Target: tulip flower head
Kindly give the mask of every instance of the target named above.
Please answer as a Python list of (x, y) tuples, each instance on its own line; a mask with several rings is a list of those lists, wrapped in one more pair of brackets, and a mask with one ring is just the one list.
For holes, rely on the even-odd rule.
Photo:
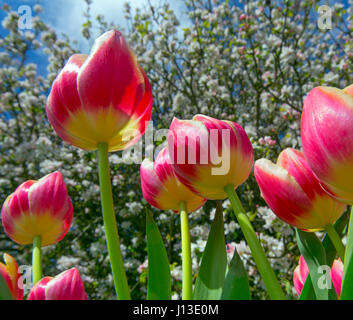
[(6, 264), (0, 263), (0, 274), (4, 279), (14, 299), (18, 300), (22, 300), (23, 296), (23, 289), (19, 287), (18, 283), (21, 276), (18, 269), (18, 265), (15, 259), (10, 255), (5, 253), (3, 256), (4, 258), (5, 263)]
[(339, 200), (348, 204), (353, 204), (353, 129), (353, 87), (349, 86), (344, 91), (336, 88), (322, 86), (312, 89), (305, 99), (304, 104), (301, 121), (301, 135), (304, 155), (310, 167), (321, 182), (322, 187), (330, 194)]
[(59, 241), (63, 238), (70, 228), (73, 215), (73, 207), (69, 198), (64, 180), (60, 172), (54, 172), (44, 177), (37, 181), (31, 180), (25, 182), (18, 187), (4, 202), (1, 213), (2, 221), (5, 231), (12, 240), (23, 245), (28, 244), (32, 244), (34, 237), (41, 236), (42, 246), (50, 245)]
[(168, 149), (164, 148), (159, 153), (154, 162), (146, 158), (142, 163), (140, 168), (141, 182), (143, 195), (147, 202), (153, 206), (162, 210), (167, 210), (171, 209), (175, 211), (179, 211), (181, 202), (185, 201), (187, 212), (192, 212), (198, 209), (205, 203), (206, 199), (200, 197), (192, 192), (184, 185), (178, 179), (175, 174), (170, 161)]
[(333, 223), (341, 216), (344, 211), (346, 206), (329, 196), (322, 188), (318, 180), (313, 173), (308, 165), (302, 152), (291, 148), (287, 148), (279, 154), (277, 165), (266, 159), (260, 159), (255, 162), (254, 174), (261, 191), (261, 195), (272, 210), (280, 219), (291, 225), (303, 230), (312, 231), (324, 229), (328, 224)]
[(340, 298), (342, 282), (343, 274), (343, 270), (344, 266), (340, 258), (339, 260), (334, 260), (333, 264), (331, 268), (331, 279), (337, 295), (338, 297), (339, 298)]
[(220, 200), (228, 197), (224, 189), (228, 184), (237, 187), (247, 179), (253, 166), (254, 155), (251, 143), (243, 128), (235, 122), (218, 120), (204, 115), (195, 115), (192, 120), (179, 120), (174, 118), (170, 127), (168, 137), (168, 147), (173, 168), (179, 180), (197, 194), (207, 199), (216, 199)]
[(84, 285), (78, 270), (76, 268), (72, 268), (63, 272), (55, 277), (46, 277), (39, 281), (32, 289), (28, 297), (28, 300), (87, 300), (87, 296), (84, 287)]
[[(309, 274), (309, 270), (307, 265), (303, 257), (304, 256), (300, 256), (299, 265), (295, 269), (293, 275), (293, 279), (294, 287), (299, 297), (301, 293), (306, 280)], [(331, 270), (330, 274), (333, 285), (338, 298), (340, 297), (343, 271), (343, 262), (339, 259), (334, 261)]]
[(293, 279), (294, 287), (298, 295), (300, 296), (302, 290), (305, 283), (307, 277), (309, 273), (309, 270), (307, 265), (303, 257), (304, 256), (300, 256), (299, 263), (297, 267), (295, 269), (293, 275)]
[(48, 118), (57, 134), (68, 143), (86, 150), (96, 150), (99, 143), (107, 143), (109, 151), (123, 150), (133, 144), (142, 136), (151, 117), (152, 103), (152, 93), (150, 84), (143, 70), (138, 64), (135, 56), (119, 31), (109, 31), (100, 36), (95, 42), (90, 54), (76, 54), (72, 56), (54, 81), (48, 100), (46, 109)]

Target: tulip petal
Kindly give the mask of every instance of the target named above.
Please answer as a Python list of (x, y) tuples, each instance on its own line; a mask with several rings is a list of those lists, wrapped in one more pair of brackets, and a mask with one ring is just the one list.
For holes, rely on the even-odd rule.
[(73, 145), (89, 150), (95, 149), (97, 144), (95, 138), (91, 133), (91, 126), (87, 117), (84, 112), (77, 88), (77, 76), (80, 68), (88, 56), (83, 54), (74, 54), (70, 59), (54, 81), (48, 100), (46, 110), (49, 121), (58, 135), (65, 141)]
[(31, 290), (27, 299), (30, 300), (46, 300), (45, 291), (46, 286), (48, 283), (50, 281), (54, 278), (52, 277), (44, 277), (38, 282), (37, 282)]
[(304, 221), (303, 216), (310, 210), (311, 206), (310, 200), (300, 187), (293, 177), (283, 168), (274, 164), (269, 160), (265, 159), (260, 159), (255, 162), (255, 168), (254, 172), (256, 180), (260, 188), (262, 197), (263, 197), (268, 205), (278, 217), (287, 223), (298, 227), (305, 228), (302, 223)]
[(7, 285), (14, 299), (18, 300), (22, 300), (23, 296), (23, 289), (19, 287), (18, 283), (20, 276), (19, 272), (18, 271), (18, 265), (15, 259), (10, 255), (5, 253), (3, 256), (4, 258), (5, 264), (1, 263), (0, 264), (0, 273), (3, 278), (4, 278)]
[(337, 296), (340, 297), (341, 291), (342, 282), (343, 272), (343, 267), (344, 267), (342, 262), (340, 258), (339, 260), (334, 260), (331, 270), (331, 279), (336, 292)]
[(76, 268), (72, 268), (63, 272), (48, 282), (45, 288), (45, 292), (46, 300), (87, 300), (87, 296), (84, 289), (84, 285), (80, 276), (79, 272)]
[(298, 265), (295, 269), (293, 275), (293, 279), (294, 287), (298, 295), (300, 296), (302, 290), (304, 285), (301, 279), (299, 270), (300, 266)]
[(311, 90), (305, 100), (304, 105), (301, 122), (301, 134), (304, 153), (309, 165), (316, 175), (322, 182), (324, 188), (338, 199), (347, 203), (353, 204), (353, 188), (351, 182), (353, 179), (353, 137), (352, 133), (353, 121), (353, 96), (337, 88), (325, 87), (318, 87)]

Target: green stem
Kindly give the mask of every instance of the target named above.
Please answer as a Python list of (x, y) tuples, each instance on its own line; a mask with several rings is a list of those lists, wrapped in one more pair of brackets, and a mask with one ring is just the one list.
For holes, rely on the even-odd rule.
[(249, 246), (258, 269), (261, 275), (265, 285), (267, 289), (271, 299), (276, 300), (285, 300), (285, 296), (272, 268), (264, 252), (253, 228), (250, 223), (243, 207), (232, 185), (228, 185), (224, 188), (231, 202), (235, 216), (241, 228), (245, 238)]
[(336, 250), (339, 257), (341, 258), (342, 262), (344, 262), (345, 248), (344, 244), (343, 244), (341, 239), (335, 229), (332, 224), (328, 224), (325, 228), (325, 230), (330, 239), (334, 246)]
[(188, 219), (188, 215), (186, 211), (186, 204), (183, 200), (180, 204), (181, 233), (182, 243), (182, 300), (192, 300), (192, 270), (191, 249), (190, 235), (189, 228)]
[(101, 199), (102, 208), (105, 232), (109, 256), (112, 270), (116, 293), (119, 300), (130, 300), (130, 294), (127, 280), (124, 268), (119, 239), (116, 220), (114, 212), (109, 163), (108, 160), (108, 145), (105, 143), (98, 143), (98, 154), (99, 176)]
[(42, 276), (42, 272), (41, 255), (42, 257), (41, 250), (41, 243), (42, 241), (41, 236), (35, 236), (33, 240), (32, 262), (32, 278), (33, 286), (39, 281), (41, 280)]

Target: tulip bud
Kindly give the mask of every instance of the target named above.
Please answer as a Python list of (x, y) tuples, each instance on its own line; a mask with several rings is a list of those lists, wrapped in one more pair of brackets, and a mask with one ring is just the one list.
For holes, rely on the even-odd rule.
[(154, 162), (146, 158), (142, 163), (140, 168), (141, 182), (143, 195), (147, 202), (153, 206), (162, 210), (167, 210), (171, 209), (175, 211), (179, 211), (181, 202), (185, 201), (187, 212), (192, 212), (198, 209), (205, 203), (206, 199), (200, 197), (192, 192), (178, 180), (171, 165), (169, 155), (168, 149), (166, 148), (160, 151)]
[(61, 273), (53, 278), (49, 277), (45, 277), (34, 286), (31, 291), (28, 298), (30, 300), (87, 300), (87, 296), (85, 291), (83, 282), (80, 276), (79, 272), (76, 268), (72, 268)]
[[(293, 279), (294, 287), (298, 295), (300, 296), (307, 277), (309, 274), (309, 270), (307, 265), (303, 257), (304, 256), (300, 256), (299, 265), (295, 269), (293, 275)], [(341, 293), (341, 289), (343, 270), (343, 264), (340, 258), (339, 260), (334, 260), (330, 273), (332, 282), (337, 296), (339, 298)]]
[(336, 292), (338, 298), (340, 298), (341, 292), (342, 281), (343, 275), (343, 270), (344, 266), (340, 258), (339, 260), (334, 260), (333, 264), (331, 268), (331, 279)]
[(305, 283), (307, 277), (309, 273), (309, 270), (307, 265), (303, 257), (301, 256), (300, 255), (299, 264), (295, 269), (293, 275), (293, 277), (294, 287), (298, 295), (300, 296), (302, 290)]
[(42, 246), (51, 245), (61, 240), (69, 230), (73, 215), (73, 207), (69, 198), (64, 180), (60, 172), (54, 172), (44, 177), (37, 181), (31, 180), (25, 182), (18, 187), (4, 202), (1, 213), (4, 229), (8, 236), (14, 241), (23, 245), (28, 244), (32, 244), (34, 237), (41, 236)]
[(352, 85), (344, 90), (330, 87), (325, 87), (321, 86), (311, 90), (305, 99), (301, 121), (301, 135), (304, 154), (309, 165), (315, 174), (321, 182), (322, 187), (330, 194), (339, 200), (348, 204), (353, 204), (353, 187), (352, 183), (353, 177), (353, 93)]
[(96, 40), (92, 49), (90, 55), (76, 54), (72, 56), (54, 81), (48, 100), (46, 109), (48, 118), (57, 134), (68, 143), (86, 150), (97, 150), (97, 143), (107, 143), (109, 151), (123, 150), (133, 144), (142, 136), (151, 117), (152, 103), (152, 93), (150, 84), (143, 70), (138, 64), (136, 58), (119, 31), (114, 30), (105, 33)]
[(18, 300), (22, 300), (23, 296), (23, 289), (19, 287), (18, 280), (19, 282), (20, 277), (18, 265), (15, 259), (10, 255), (5, 253), (3, 256), (4, 258), (5, 264), (1, 263), (0, 264), (0, 274), (4, 279), (14, 299)]
[(225, 199), (227, 195), (224, 189), (226, 186), (231, 185), (235, 188), (244, 182), (249, 176), (253, 163), (254, 155), (251, 143), (243, 128), (235, 122), (218, 120), (204, 115), (197, 115), (191, 120), (179, 120), (174, 118), (169, 130), (168, 139), (168, 148), (173, 168), (177, 176), (190, 190), (207, 199)]
[(324, 229), (328, 224), (332, 224), (341, 216), (344, 211), (346, 206), (329, 196), (321, 187), (319, 182), (312, 172), (304, 157), (303, 153), (292, 148), (288, 148), (280, 153), (276, 164), (266, 159), (260, 159), (255, 162), (255, 167), (254, 174), (261, 191), (261, 195), (272, 210), (280, 219), (291, 225), (304, 230), (308, 230), (312, 231)]

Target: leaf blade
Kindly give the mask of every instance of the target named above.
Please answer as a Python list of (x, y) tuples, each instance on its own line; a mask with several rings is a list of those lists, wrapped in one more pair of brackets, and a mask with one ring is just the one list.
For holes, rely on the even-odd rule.
[(1, 274), (0, 272), (0, 300), (13, 300), (13, 297), (7, 285), (5, 280)]
[[(324, 249), (325, 247), (327, 265), (331, 266), (333, 262), (336, 255), (336, 250), (330, 239), (327, 234), (326, 234), (322, 242)], [(308, 275), (302, 290), (299, 300), (315, 300), (316, 298), (313, 286), (311, 280), (310, 275)], [(340, 237), (342, 235), (348, 221), (349, 216), (348, 212), (346, 212), (335, 222), (334, 227)]]
[(227, 265), (226, 246), (225, 247), (224, 228), (222, 208), (221, 203), (217, 203), (217, 208), (204, 252), (194, 290), (193, 299), (200, 300), (216, 300), (220, 299), (222, 293)]
[(249, 284), (247, 273), (241, 260), (241, 259), (235, 247), (233, 258), (230, 263), (228, 271), (225, 280), (222, 293), (221, 300), (251, 300)]
[(309, 269), (309, 273), (316, 297), (321, 300), (329, 300), (329, 290), (326, 288), (320, 288), (319, 285), (321, 275), (317, 272), (321, 266), (326, 265), (326, 255), (325, 250), (321, 242), (313, 232), (306, 232), (296, 229), (297, 240), (299, 249), (307, 264)]
[(146, 228), (147, 242), (148, 264), (148, 272), (147, 295), (147, 300), (171, 300), (171, 279), (169, 262), (166, 250), (158, 227), (153, 218), (152, 213), (148, 210), (146, 210)]
[(347, 239), (347, 243), (345, 253), (345, 258), (343, 274), (342, 280), (342, 284), (341, 295), (340, 299), (343, 300), (353, 300), (353, 213), (353, 205), (352, 208), (348, 228)]

